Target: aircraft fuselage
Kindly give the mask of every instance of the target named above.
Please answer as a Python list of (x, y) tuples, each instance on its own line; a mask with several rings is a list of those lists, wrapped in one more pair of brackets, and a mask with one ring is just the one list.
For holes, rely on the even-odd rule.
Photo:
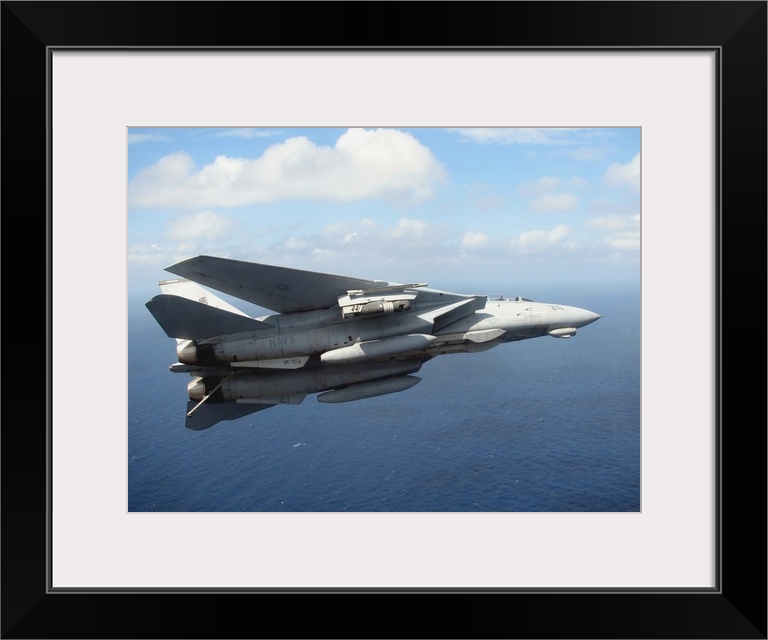
[[(277, 404), (300, 404), (308, 393), (318, 393), (319, 402), (346, 402), (407, 390), (420, 380), (415, 374), (428, 359), (448, 353), (470, 353), (490, 349), (502, 343), (546, 336), (569, 339), (578, 329), (600, 318), (598, 314), (577, 307), (537, 302), (523, 298), (489, 300), (487, 296), (460, 294), (428, 288), (426, 283), (402, 284), (346, 277), (198, 255), (166, 269), (182, 278), (160, 282), (162, 292), (146, 305), (168, 336), (176, 339), (178, 362), (170, 366), (171, 371), (191, 374), (186, 427), (203, 430), (223, 420), (233, 420)], [(277, 313), (253, 318), (193, 283), (199, 282)]]
[[(551, 333), (555, 337), (571, 337), (577, 329), (598, 319), (599, 315), (587, 310), (561, 305), (519, 300), (488, 301), (483, 309), (463, 317), (437, 330), (419, 312), (418, 307), (410, 312), (378, 318), (342, 319), (337, 309), (268, 316), (260, 319), (270, 328), (180, 343), (178, 352), (180, 363), (206, 365), (284, 360), (321, 354), (324, 362), (329, 364), (387, 357), (447, 352), (444, 347), (464, 344), (492, 346), (502, 343), (543, 336)], [(269, 368), (291, 368), (295, 361), (282, 364), (274, 362)], [(349, 357), (341, 357), (340, 350), (349, 350)], [(361, 351), (367, 345), (370, 356)], [(561, 336), (557, 330), (565, 330)]]

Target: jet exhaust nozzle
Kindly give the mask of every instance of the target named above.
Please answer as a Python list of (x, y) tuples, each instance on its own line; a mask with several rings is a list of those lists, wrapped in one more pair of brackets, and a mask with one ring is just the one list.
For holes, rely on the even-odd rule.
[(200, 401), (205, 397), (206, 393), (206, 389), (203, 377), (197, 377), (188, 383), (188, 393), (190, 400)]
[(194, 340), (189, 340), (184, 342), (180, 342), (177, 347), (177, 356), (180, 363), (189, 364), (195, 364), (197, 361), (197, 348)]

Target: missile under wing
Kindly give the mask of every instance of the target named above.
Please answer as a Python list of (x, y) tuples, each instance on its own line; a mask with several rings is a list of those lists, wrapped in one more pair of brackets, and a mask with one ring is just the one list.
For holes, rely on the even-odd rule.
[[(580, 328), (600, 318), (598, 314), (584, 309), (517, 298), (489, 300), (485, 295), (460, 294), (429, 288), (427, 283), (403, 283), (357, 278), (200, 255), (166, 268), (180, 278), (160, 282), (162, 293), (145, 304), (169, 337), (175, 338), (178, 361), (170, 366), (170, 371), (189, 374), (186, 426), (197, 431), (280, 404), (301, 404), (308, 394), (317, 394), (318, 401), (330, 403), (346, 402), (403, 391), (420, 382), (417, 373), (425, 361), (442, 354), (479, 352), (506, 342), (544, 336), (571, 338)], [(210, 288), (276, 313), (253, 318), (211, 293)]]

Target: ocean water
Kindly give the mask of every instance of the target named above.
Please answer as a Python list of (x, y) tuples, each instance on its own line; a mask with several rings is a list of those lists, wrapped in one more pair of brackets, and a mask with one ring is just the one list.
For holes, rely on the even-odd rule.
[(130, 301), (128, 348), (129, 385), (128, 448), (128, 509), (133, 512), (639, 512), (640, 508), (640, 300), (636, 292), (614, 291), (567, 297), (549, 296), (540, 300), (585, 307), (604, 316), (569, 339), (539, 338), (501, 345), (482, 353), (442, 355), (424, 364), (418, 375), (423, 381), (406, 391), (348, 403), (324, 404), (310, 394), (301, 405), (281, 405), (198, 432), (184, 428), (188, 375), (168, 372), (168, 366), (175, 361), (175, 341), (165, 335), (139, 299)]

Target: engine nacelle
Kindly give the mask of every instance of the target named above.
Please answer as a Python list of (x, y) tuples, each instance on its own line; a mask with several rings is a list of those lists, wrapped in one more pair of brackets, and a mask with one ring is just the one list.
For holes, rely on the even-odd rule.
[(206, 388), (204, 380), (202, 377), (196, 377), (188, 383), (187, 387), (190, 400), (199, 401), (205, 397), (206, 393)]
[(193, 340), (181, 341), (177, 346), (177, 356), (180, 363), (191, 365), (210, 366), (217, 364), (219, 360), (215, 357), (213, 346), (206, 344), (198, 344)]
[(191, 364), (196, 364), (197, 360), (197, 351), (195, 342), (192, 340), (181, 342), (179, 342), (177, 346), (177, 356), (180, 363)]
[[(331, 396), (322, 401), (341, 401), (341, 398), (363, 393), (377, 394), (407, 388), (420, 379), (412, 376), (404, 381), (401, 377), (418, 371), (421, 366), (421, 361), (393, 361), (353, 363), (340, 367), (322, 367), (306, 370), (242, 373), (223, 377), (194, 377), (188, 384), (189, 399), (198, 402), (209, 396), (206, 402), (214, 403), (230, 401), (243, 402), (254, 401), (274, 404), (283, 402), (296, 403), (309, 393), (315, 393), (334, 389), (354, 387), (355, 391), (350, 391)], [(356, 386), (372, 380), (372, 385)], [(396, 376), (395, 381), (390, 381), (391, 376)]]
[(330, 331), (324, 328), (311, 331), (302, 331), (270, 335), (258, 337), (263, 334), (243, 334), (243, 338), (229, 339), (225, 337), (214, 343), (189, 340), (180, 342), (177, 347), (177, 357), (181, 364), (210, 367), (224, 363), (253, 362), (263, 362), (265, 367), (273, 368), (285, 359), (291, 359), (291, 362), (282, 364), (278, 368), (291, 368), (288, 364), (303, 366), (304, 362), (292, 362), (298, 358), (306, 357), (312, 354), (327, 350), (329, 346), (328, 338)]

